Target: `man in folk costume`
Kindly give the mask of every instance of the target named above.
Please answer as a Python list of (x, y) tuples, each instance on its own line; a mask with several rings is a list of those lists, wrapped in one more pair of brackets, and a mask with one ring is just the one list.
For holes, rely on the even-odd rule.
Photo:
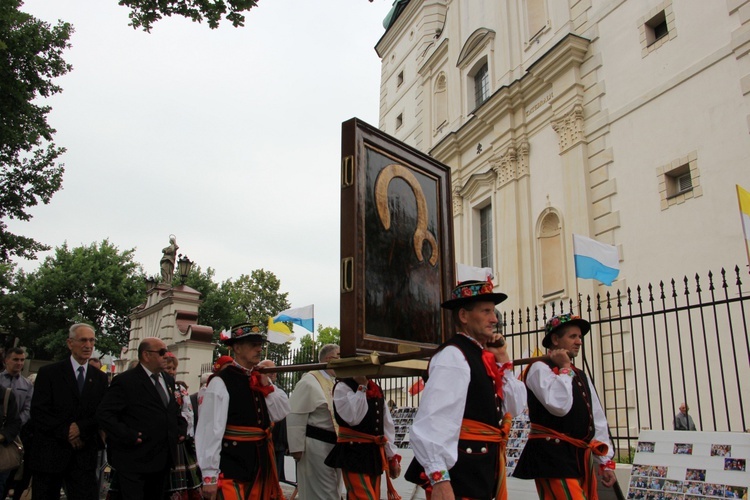
[(572, 360), (579, 354), (583, 336), (590, 331), (590, 324), (577, 316), (564, 314), (550, 318), (546, 323), (542, 344), (547, 350), (547, 360), (534, 362), (526, 368), (523, 375), (528, 391), (528, 403), (531, 428), (528, 440), (514, 471), (514, 476), (523, 479), (535, 479), (539, 499), (553, 499), (592, 500), (597, 498), (596, 477), (593, 463), (598, 463), (602, 484), (610, 488), (615, 482), (613, 448), (609, 440), (606, 417), (593, 386), (584, 373), (572, 365)]
[[(336, 500), (340, 498), (341, 470), (325, 465), (324, 461), (336, 443), (337, 436), (333, 408), (332, 394), (334, 383), (334, 374), (332, 370), (315, 370), (307, 373), (301, 377), (290, 397), (291, 411), (287, 418), (287, 440), (290, 453), (297, 462), (298, 496), (299, 500)], [(327, 363), (339, 357), (339, 345), (327, 344), (320, 349), (318, 358), (321, 363)]]
[(335, 418), (339, 427), (337, 443), (326, 460), (326, 465), (341, 469), (347, 492), (347, 500), (380, 499), (380, 479), (384, 470), (387, 474), (388, 500), (397, 500), (401, 499), (390, 481), (400, 475), (400, 455), (396, 454), (396, 449), (393, 443), (395, 435), (395, 427), (389, 411), (385, 405), (382, 390), (375, 382), (361, 376), (339, 380), (334, 387), (333, 398)]
[(451, 299), (443, 303), (442, 307), (452, 310), (456, 335), (442, 345), (430, 361), (425, 389), (410, 434), (410, 441), (415, 457), (405, 476), (407, 480), (422, 485), (432, 500), (463, 498), (476, 499), (507, 498), (505, 475), (505, 447), (512, 417), (521, 413), (526, 405), (526, 391), (524, 385), (514, 377), (511, 363), (505, 347), (492, 347), (488, 345), (503, 338), (494, 332), (496, 324), (495, 305), (508, 298), (505, 294), (493, 292), (493, 284), (489, 281), (463, 281), (451, 292)]
[(256, 325), (242, 324), (232, 328), (230, 337), (223, 342), (234, 351), (235, 358), (234, 362), (214, 375), (210, 380), (203, 396), (195, 440), (198, 462), (203, 475), (203, 497), (211, 499), (280, 500), (284, 498), (278, 479), (271, 435), (273, 423), (282, 420), (289, 412), (289, 401), (284, 391), (274, 387), (268, 377), (254, 370), (262, 358), (262, 348), (266, 340), (264, 335)]

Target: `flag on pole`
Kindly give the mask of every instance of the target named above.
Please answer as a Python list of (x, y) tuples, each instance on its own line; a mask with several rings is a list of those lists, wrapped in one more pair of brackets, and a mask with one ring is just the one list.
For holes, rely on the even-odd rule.
[(577, 278), (590, 279), (595, 279), (606, 285), (610, 286), (619, 273), (619, 257), (617, 249), (615, 246), (604, 244), (589, 238), (574, 234), (573, 235), (574, 259)]
[(290, 342), (295, 339), (290, 329), (282, 322), (275, 323), (272, 317), (269, 317), (268, 324), (267, 338), (269, 342), (276, 344), (282, 344)]
[(738, 185), (736, 185), (737, 192), (742, 222), (747, 254), (749, 263), (750, 263), (750, 193)]
[(310, 305), (305, 307), (288, 309), (280, 313), (273, 318), (273, 322), (290, 322), (298, 325), (314, 333), (314, 305)]

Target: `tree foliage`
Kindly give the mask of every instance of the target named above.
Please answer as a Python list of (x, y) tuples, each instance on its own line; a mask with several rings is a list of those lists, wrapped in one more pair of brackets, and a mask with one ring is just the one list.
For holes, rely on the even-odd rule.
[(307, 333), (300, 338), (300, 348), (295, 357), (294, 364), (311, 363), (318, 363), (318, 353), (323, 346), (327, 344), (340, 344), (340, 330), (335, 327), (325, 327), (320, 323), (317, 328), (317, 334), (314, 339), (312, 333)]
[(127, 7), (131, 10), (129, 17), (131, 21), (130, 25), (136, 28), (143, 28), (146, 32), (150, 31), (154, 23), (166, 16), (176, 15), (185, 17), (195, 22), (206, 21), (210, 28), (214, 29), (218, 27), (223, 17), (235, 27), (244, 26), (245, 18), (244, 13), (257, 5), (257, 0), (161, 0), (157, 2), (152, 0), (120, 0), (119, 4)]
[[(231, 325), (246, 322), (256, 324), (265, 329), (269, 318), (290, 307), (287, 297), (288, 292), (280, 292), (281, 283), (274, 273), (263, 269), (252, 270), (250, 275), (243, 274), (235, 280), (227, 280), (221, 284), (220, 293), (226, 294), (231, 308)], [(288, 343), (282, 345), (269, 343), (267, 357), (275, 359), (286, 354), (289, 349)]]
[(202, 303), (199, 309), (199, 316), (198, 320), (199, 324), (212, 327), (215, 332), (219, 332), (232, 325), (232, 307), (229, 301), (228, 294), (221, 292), (220, 285), (215, 279), (215, 270), (209, 266), (204, 273), (199, 265), (194, 265), (187, 277), (184, 284), (200, 292)]
[(15, 273), (8, 293), (0, 297), (0, 309), (3, 313), (2, 321), (5, 327), (21, 340), (21, 344), (29, 347), (37, 359), (61, 358), (69, 353), (65, 343), (69, 326), (76, 322), (86, 322), (93, 325), (97, 333), (97, 350), (103, 353), (116, 353), (128, 342), (130, 325), (128, 314), (145, 298), (145, 281), (141, 266), (133, 260), (134, 249), (120, 251), (106, 239), (99, 244), (70, 248), (65, 244), (55, 249), (54, 256), (47, 257), (37, 270), (27, 274), (22, 271)]
[(62, 59), (62, 52), (70, 46), (68, 41), (73, 31), (71, 24), (60, 22), (54, 27), (19, 10), (23, 3), (19, 0), (3, 0), (0, 4), (0, 260), (6, 261), (12, 256), (34, 258), (36, 252), (50, 248), (30, 238), (8, 232), (6, 219), (28, 220), (32, 217), (27, 210), (41, 202), (47, 205), (54, 193), (61, 188), (64, 165), (54, 163), (65, 150), (52, 142), (55, 131), (48, 123), (47, 116), (51, 108), (40, 104), (37, 99), (49, 97), (60, 92), (61, 88), (53, 82), (54, 78), (64, 75), (73, 68)]
[(290, 307), (287, 297), (287, 292), (280, 292), (280, 281), (273, 272), (259, 269), (252, 271), (250, 275), (243, 274), (235, 280), (226, 280), (220, 287), (221, 293), (226, 293), (232, 308), (231, 317), (233, 323), (248, 322), (266, 326), (269, 318)]
[[(198, 322), (203, 325), (210, 326), (214, 329), (214, 339), (219, 345), (218, 352), (224, 355), (228, 350), (218, 342), (220, 333), (234, 325), (247, 322), (257, 324), (265, 329), (269, 318), (288, 308), (289, 304), (287, 300), (288, 293), (280, 291), (281, 282), (272, 272), (261, 269), (252, 271), (249, 275), (243, 274), (235, 280), (229, 279), (219, 284), (214, 280), (215, 272), (210, 266), (204, 273), (199, 266), (194, 266), (185, 281), (186, 285), (200, 292), (203, 303), (199, 309)], [(268, 356), (276, 360), (286, 355), (289, 349), (288, 345), (269, 344)]]

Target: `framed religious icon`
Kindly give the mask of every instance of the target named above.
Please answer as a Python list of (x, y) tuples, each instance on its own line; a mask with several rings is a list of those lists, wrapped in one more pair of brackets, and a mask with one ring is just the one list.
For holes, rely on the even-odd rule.
[(355, 118), (342, 124), (341, 227), (341, 294), (340, 298), (341, 356), (346, 357), (373, 351), (384, 353), (399, 353), (399, 346), (435, 347), (445, 340), (450, 329), (450, 313), (439, 305), (449, 298), (454, 282), (454, 263), (450, 168), (375, 128)]

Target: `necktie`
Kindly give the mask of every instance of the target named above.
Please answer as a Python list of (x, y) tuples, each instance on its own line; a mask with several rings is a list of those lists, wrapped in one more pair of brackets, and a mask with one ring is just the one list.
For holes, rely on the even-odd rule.
[(168, 406), (168, 400), (167, 395), (162, 386), (159, 379), (159, 374), (156, 373), (151, 375), (154, 381), (157, 392), (162, 400), (164, 406)]
[(82, 393), (84, 386), (85, 379), (84, 374), (84, 370), (85, 370), (83, 366), (79, 366), (78, 370), (77, 383), (79, 391), (79, 393)]

